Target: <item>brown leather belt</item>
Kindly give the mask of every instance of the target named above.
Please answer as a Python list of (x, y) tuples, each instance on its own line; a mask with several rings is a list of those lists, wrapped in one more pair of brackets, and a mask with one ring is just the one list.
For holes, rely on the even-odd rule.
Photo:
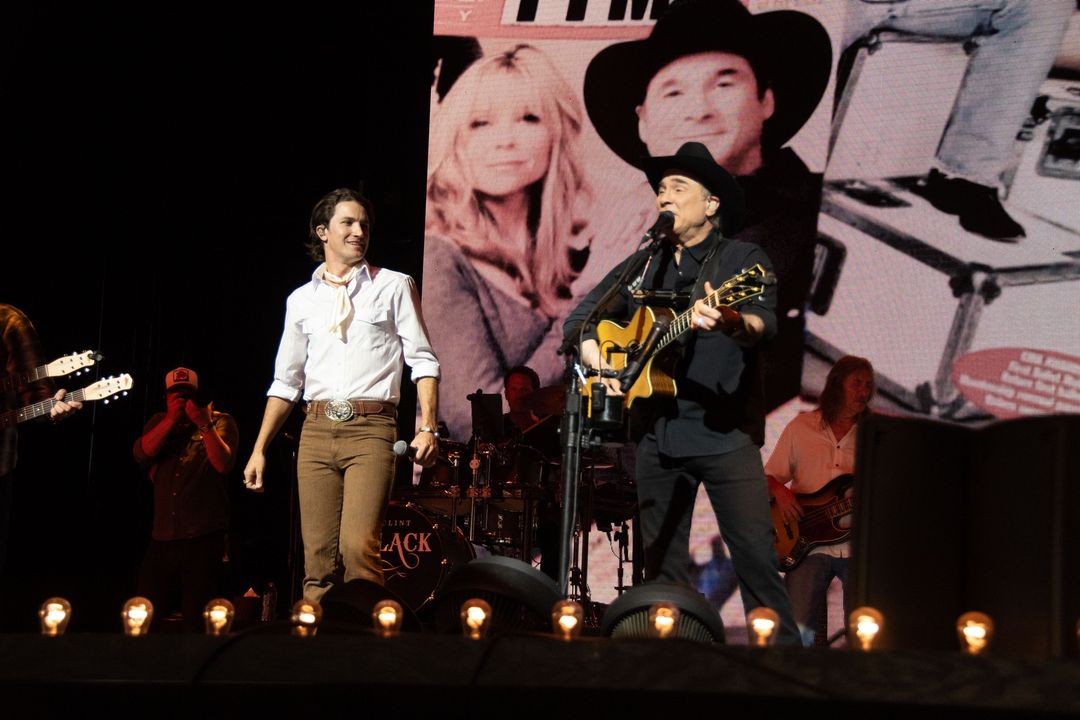
[(368, 400), (335, 400), (331, 401), (309, 401), (304, 408), (304, 412), (308, 414), (315, 413), (324, 415), (332, 420), (341, 421), (347, 420), (356, 415), (384, 415), (396, 417), (396, 407), (393, 403)]

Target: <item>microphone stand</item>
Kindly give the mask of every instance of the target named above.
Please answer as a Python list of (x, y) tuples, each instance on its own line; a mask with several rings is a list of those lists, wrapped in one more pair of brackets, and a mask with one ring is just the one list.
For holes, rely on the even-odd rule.
[[(617, 296), (623, 287), (643, 273), (648, 263), (661, 247), (662, 239), (659, 234), (645, 235), (649, 242), (646, 253), (641, 253), (637, 259), (626, 263), (622, 273), (580, 323), (564, 336), (564, 342), (557, 352), (567, 357), (566, 364), (567, 393), (559, 434), (563, 444), (562, 465), (562, 493), (563, 501), (559, 542), (559, 562), (557, 584), (562, 597), (568, 597), (572, 539), (577, 518), (577, 494), (581, 449), (587, 438), (582, 434), (584, 376), (574, 371), (575, 357), (579, 352), (584, 331)], [(589, 375), (604, 377), (617, 377), (618, 371), (588, 370)]]

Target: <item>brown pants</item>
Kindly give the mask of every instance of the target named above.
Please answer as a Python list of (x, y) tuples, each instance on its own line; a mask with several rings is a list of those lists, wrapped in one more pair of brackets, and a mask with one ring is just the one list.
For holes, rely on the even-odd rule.
[(395, 459), (393, 447), (397, 434), (396, 420), (392, 414), (358, 415), (347, 421), (334, 421), (314, 411), (306, 416), (302, 430), (297, 467), (301, 524), (305, 561), (304, 598), (319, 601), (341, 575), (345, 582), (359, 578), (382, 584), (381, 527), (394, 477)]

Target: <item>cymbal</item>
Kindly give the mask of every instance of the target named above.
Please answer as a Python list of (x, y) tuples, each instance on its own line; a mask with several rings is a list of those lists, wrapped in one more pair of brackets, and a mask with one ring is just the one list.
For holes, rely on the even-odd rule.
[(521, 399), (526, 408), (538, 415), (562, 415), (565, 404), (566, 385), (559, 384), (540, 388)]

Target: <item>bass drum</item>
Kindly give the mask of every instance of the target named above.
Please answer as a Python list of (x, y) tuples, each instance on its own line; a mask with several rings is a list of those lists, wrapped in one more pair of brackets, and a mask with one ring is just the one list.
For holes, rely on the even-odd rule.
[(448, 519), (431, 513), (410, 502), (395, 502), (389, 504), (382, 528), (381, 550), (385, 587), (397, 594), (416, 613), (431, 602), (450, 572), (475, 557), (474, 549), (460, 530), (453, 527)]

